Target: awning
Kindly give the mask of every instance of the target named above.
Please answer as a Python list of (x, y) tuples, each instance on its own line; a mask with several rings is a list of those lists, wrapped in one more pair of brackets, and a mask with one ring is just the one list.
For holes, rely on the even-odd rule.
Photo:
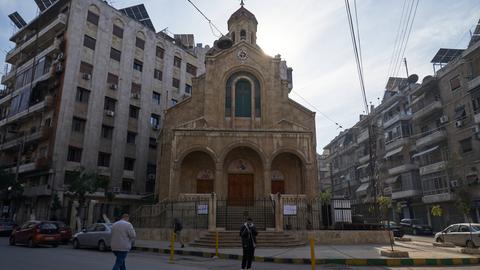
[(371, 183), (364, 183), (362, 184), (358, 187), (356, 191), (357, 195), (363, 196), (361, 195), (366, 195), (367, 189), (369, 188), (370, 184)]
[(361, 165), (357, 167), (357, 171), (358, 170), (365, 168), (369, 166), (369, 165), (368, 161), (366, 164)]
[(400, 176), (397, 176), (389, 178), (384, 181), (385, 183), (390, 185), (398, 181), (398, 180)]
[(385, 158), (388, 158), (399, 153), (403, 150), (403, 146), (402, 146), (398, 148), (390, 151), (385, 154)]
[(433, 151), (439, 148), (438, 144), (437, 146), (433, 147), (429, 149), (413, 155), (412, 158), (414, 158), (424, 155)]

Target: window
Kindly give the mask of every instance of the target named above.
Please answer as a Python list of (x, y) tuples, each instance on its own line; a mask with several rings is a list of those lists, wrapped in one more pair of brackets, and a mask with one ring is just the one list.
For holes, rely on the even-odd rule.
[(157, 57), (161, 59), (165, 58), (164, 57), (164, 49), (158, 46), (156, 48), (156, 57)]
[(452, 91), (453, 91), (459, 88), (461, 85), (459, 76), (458, 75), (456, 76), (451, 79), (450, 80), (450, 86)]
[(104, 110), (113, 111), (115, 111), (116, 100), (108, 97), (105, 97), (104, 104)]
[(133, 65), (133, 69), (138, 71), (142, 72), (143, 68), (143, 62), (139, 61), (140, 60), (135, 59)]
[(79, 87), (77, 87), (76, 97), (76, 101), (82, 103), (88, 103), (89, 99), (89, 97), (90, 91), (86, 89)]
[(92, 50), (95, 50), (96, 43), (96, 39), (93, 38), (87, 35), (84, 35), (84, 40), (83, 45), (88, 48)]
[(182, 59), (176, 56), (174, 58), (174, 66), (178, 68), (182, 67), (181, 66), (181, 63)]
[(111, 73), (108, 73), (107, 78), (107, 83), (110, 85), (118, 85), (119, 79), (120, 78), (116, 75)]
[(150, 123), (153, 128), (159, 128), (160, 124), (160, 116), (155, 114), (151, 114)]
[(127, 157), (124, 160), (124, 170), (132, 171), (134, 170), (135, 160), (135, 159)]
[(139, 109), (141, 109), (135, 106), (131, 105), (130, 104), (129, 113), (130, 118), (132, 118), (137, 119), (139, 115)]
[(240, 35), (240, 39), (242, 40), (246, 40), (246, 31), (245, 30), (241, 30)]
[(93, 72), (93, 65), (90, 64), (82, 61), (80, 67), (80, 73), (86, 74), (90, 74), (90, 76)]
[(185, 93), (191, 94), (192, 90), (192, 86), (188, 84), (185, 84)]
[(154, 78), (161, 81), (163, 76), (162, 71), (158, 70), (159, 69), (154, 69)]
[(127, 143), (130, 144), (135, 144), (137, 133), (129, 131), (127, 133)]
[(198, 75), (197, 74), (197, 67), (194, 66), (194, 65), (187, 63), (186, 68), (186, 72), (194, 76)]
[(90, 11), (88, 11), (87, 17), (87, 21), (95, 25), (98, 25), (99, 19), (99, 15), (96, 14)]
[(105, 125), (102, 125), (102, 132), (101, 134), (102, 138), (111, 140), (113, 135), (113, 127)]
[(178, 89), (180, 86), (180, 80), (175, 78), (173, 78), (172, 81), (172, 86)]
[(251, 86), (250, 82), (244, 79), (241, 79), (236, 82), (235, 87), (235, 116), (238, 117), (250, 117), (251, 115)]
[(135, 43), (137, 48), (139, 48), (143, 50), (145, 45), (145, 41), (142, 39), (138, 37), (136, 37), (136, 43)]
[(86, 121), (87, 120), (83, 119), (77, 117), (73, 117), (72, 124), (72, 131), (80, 133), (83, 133), (85, 129), (85, 125)]
[(158, 105), (162, 104), (161, 103), (161, 94), (156, 92), (153, 92), (152, 97), (153, 104), (154, 103)]
[(457, 121), (461, 121), (465, 120), (466, 116), (465, 106), (460, 106), (456, 108), (455, 109), (455, 120)]
[(67, 160), (73, 162), (81, 162), (82, 149), (73, 146), (69, 146)]
[(113, 35), (119, 38), (123, 38), (123, 32), (124, 30), (120, 26), (114, 25), (113, 26)]
[(120, 62), (121, 58), (121, 51), (117, 50), (113, 48), (111, 48), (110, 54), (110, 58), (119, 62)]
[(149, 140), (149, 148), (154, 149), (158, 148), (157, 147), (157, 142), (155, 138), (150, 137)]
[(110, 166), (110, 156), (112, 156), (108, 153), (100, 152), (98, 154), (98, 159), (97, 166), (108, 167)]
[(132, 180), (128, 179), (123, 179), (122, 182), (122, 192), (131, 192), (132, 190)]
[(460, 141), (460, 146), (462, 153), (466, 153), (471, 151), (473, 150), (472, 145), (472, 141), (471, 137)]

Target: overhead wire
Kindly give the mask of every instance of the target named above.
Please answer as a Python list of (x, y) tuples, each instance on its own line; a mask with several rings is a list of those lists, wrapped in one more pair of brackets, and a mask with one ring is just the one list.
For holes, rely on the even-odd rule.
[(343, 129), (343, 126), (338, 123), (329, 117), (329, 116), (322, 112), (311, 103), (305, 98), (302, 96), (297, 92), (293, 90), (291, 92), (298, 96), (301, 99), (310, 106), (317, 112), (323, 116), (325, 118), (335, 124), (338, 128)]
[(198, 8), (191, 0), (187, 0), (203, 17), (207, 20), (214, 36), (219, 37), (214, 33), (213, 29), (214, 29), (220, 33), (222, 37), (224, 35), (214, 23)]
[(395, 76), (396, 71), (398, 65), (401, 60), (400, 61), (400, 56), (404, 46), (405, 42), (406, 35), (410, 22), (411, 15), (412, 13), (415, 0), (411, 0), (411, 5), (410, 3), (408, 8), (407, 6), (407, 12), (405, 15), (407, 16), (405, 20), (401, 30), (399, 43), (397, 47), (397, 51), (395, 53), (393, 65), (392, 70), (390, 74), (390, 76)]
[(403, 19), (405, 16), (405, 9), (407, 0), (404, 0), (402, 8), (401, 16), (400, 17), (400, 21), (398, 25), (397, 32), (394, 43), (393, 42), (394, 45), (392, 53), (390, 60), (390, 63), (387, 72), (387, 81), (390, 76), (393, 65), (395, 53), (397, 50), (398, 43), (401, 31), (401, 27), (403, 23)]
[(403, 59), (405, 55), (405, 53), (413, 26), (416, 15), (418, 8), (419, 0), (417, 0), (415, 6), (415, 8), (413, 14), (412, 20), (411, 20), (407, 36), (406, 35), (405, 45), (404, 45), (402, 53), (396, 70), (394, 76), (398, 76), (401, 64), (401, 59)]

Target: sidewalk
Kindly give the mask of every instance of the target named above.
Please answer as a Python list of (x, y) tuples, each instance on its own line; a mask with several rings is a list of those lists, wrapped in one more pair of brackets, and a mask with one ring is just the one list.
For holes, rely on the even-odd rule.
[[(390, 249), (390, 245), (329, 245), (315, 246), (315, 255), (317, 264), (323, 264), (330, 263), (361, 266), (362, 265), (383, 265), (388, 266), (411, 265), (417, 266), (424, 265), (459, 265), (480, 264), (480, 257), (460, 253), (458, 248), (444, 248), (434, 247), (425, 243), (411, 242), (400, 243), (398, 241), (395, 246), (395, 250), (405, 251), (409, 252), (410, 258), (400, 259), (380, 256), (380, 250), (385, 249)], [(306, 264), (310, 264), (310, 246), (302, 246), (304, 247), (286, 248), (258, 248), (255, 252), (255, 261), (261, 261), (283, 263)], [(137, 240), (135, 246), (135, 250), (161, 253), (170, 254), (169, 242), (165, 241), (155, 241)], [(175, 253), (181, 255), (209, 257), (215, 256), (215, 249), (209, 248), (202, 248), (186, 246), (182, 250), (176, 242), (175, 249)], [(239, 248), (223, 248), (219, 250), (219, 257), (226, 259), (240, 259), (243, 251)]]

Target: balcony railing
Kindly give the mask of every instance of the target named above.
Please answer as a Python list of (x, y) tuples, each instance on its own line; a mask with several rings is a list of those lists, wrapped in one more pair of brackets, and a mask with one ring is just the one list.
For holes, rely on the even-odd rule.
[(402, 113), (400, 113), (383, 122), (383, 127), (385, 128), (390, 126), (395, 123), (399, 121), (405, 120), (409, 120), (412, 116), (408, 114)]
[(421, 200), (425, 203), (437, 203), (441, 202), (452, 201), (454, 198), (454, 194), (450, 192), (451, 191), (447, 188), (443, 188), (445, 189), (432, 190), (428, 191), (423, 191), (424, 195)]
[(406, 163), (408, 164), (402, 164), (398, 166), (393, 167), (389, 169), (388, 168), (388, 172), (391, 176), (393, 175), (397, 175), (401, 173), (407, 172), (412, 170), (417, 169), (417, 165), (415, 164), (410, 164)]
[(420, 175), (424, 175), (429, 174), (440, 171), (444, 170), (446, 167), (446, 163), (445, 161), (442, 161), (435, 163), (420, 167), (419, 170)]
[(468, 89), (470, 90), (478, 86), (480, 86), (480, 75), (477, 76), (468, 82)]
[(426, 133), (426, 135), (418, 139), (417, 138), (416, 144), (417, 148), (420, 148), (429, 145), (437, 143), (447, 138), (447, 134), (445, 130), (437, 130), (435, 131)]
[(480, 124), (480, 108), (477, 108), (475, 112), (473, 113), (475, 113), (474, 117), (474, 121), (476, 124)]
[(442, 104), (440, 100), (436, 100), (428, 104), (421, 109), (413, 113), (413, 120), (417, 120), (425, 117), (438, 110), (442, 110)]
[(51, 195), (51, 190), (49, 185), (38, 185), (40, 186), (25, 187), (23, 193), (24, 196), (29, 197), (43, 196), (47, 196)]
[(421, 190), (417, 189), (410, 189), (408, 190), (398, 190), (396, 191), (392, 190), (392, 199), (398, 199), (412, 197), (418, 196), (422, 194)]

